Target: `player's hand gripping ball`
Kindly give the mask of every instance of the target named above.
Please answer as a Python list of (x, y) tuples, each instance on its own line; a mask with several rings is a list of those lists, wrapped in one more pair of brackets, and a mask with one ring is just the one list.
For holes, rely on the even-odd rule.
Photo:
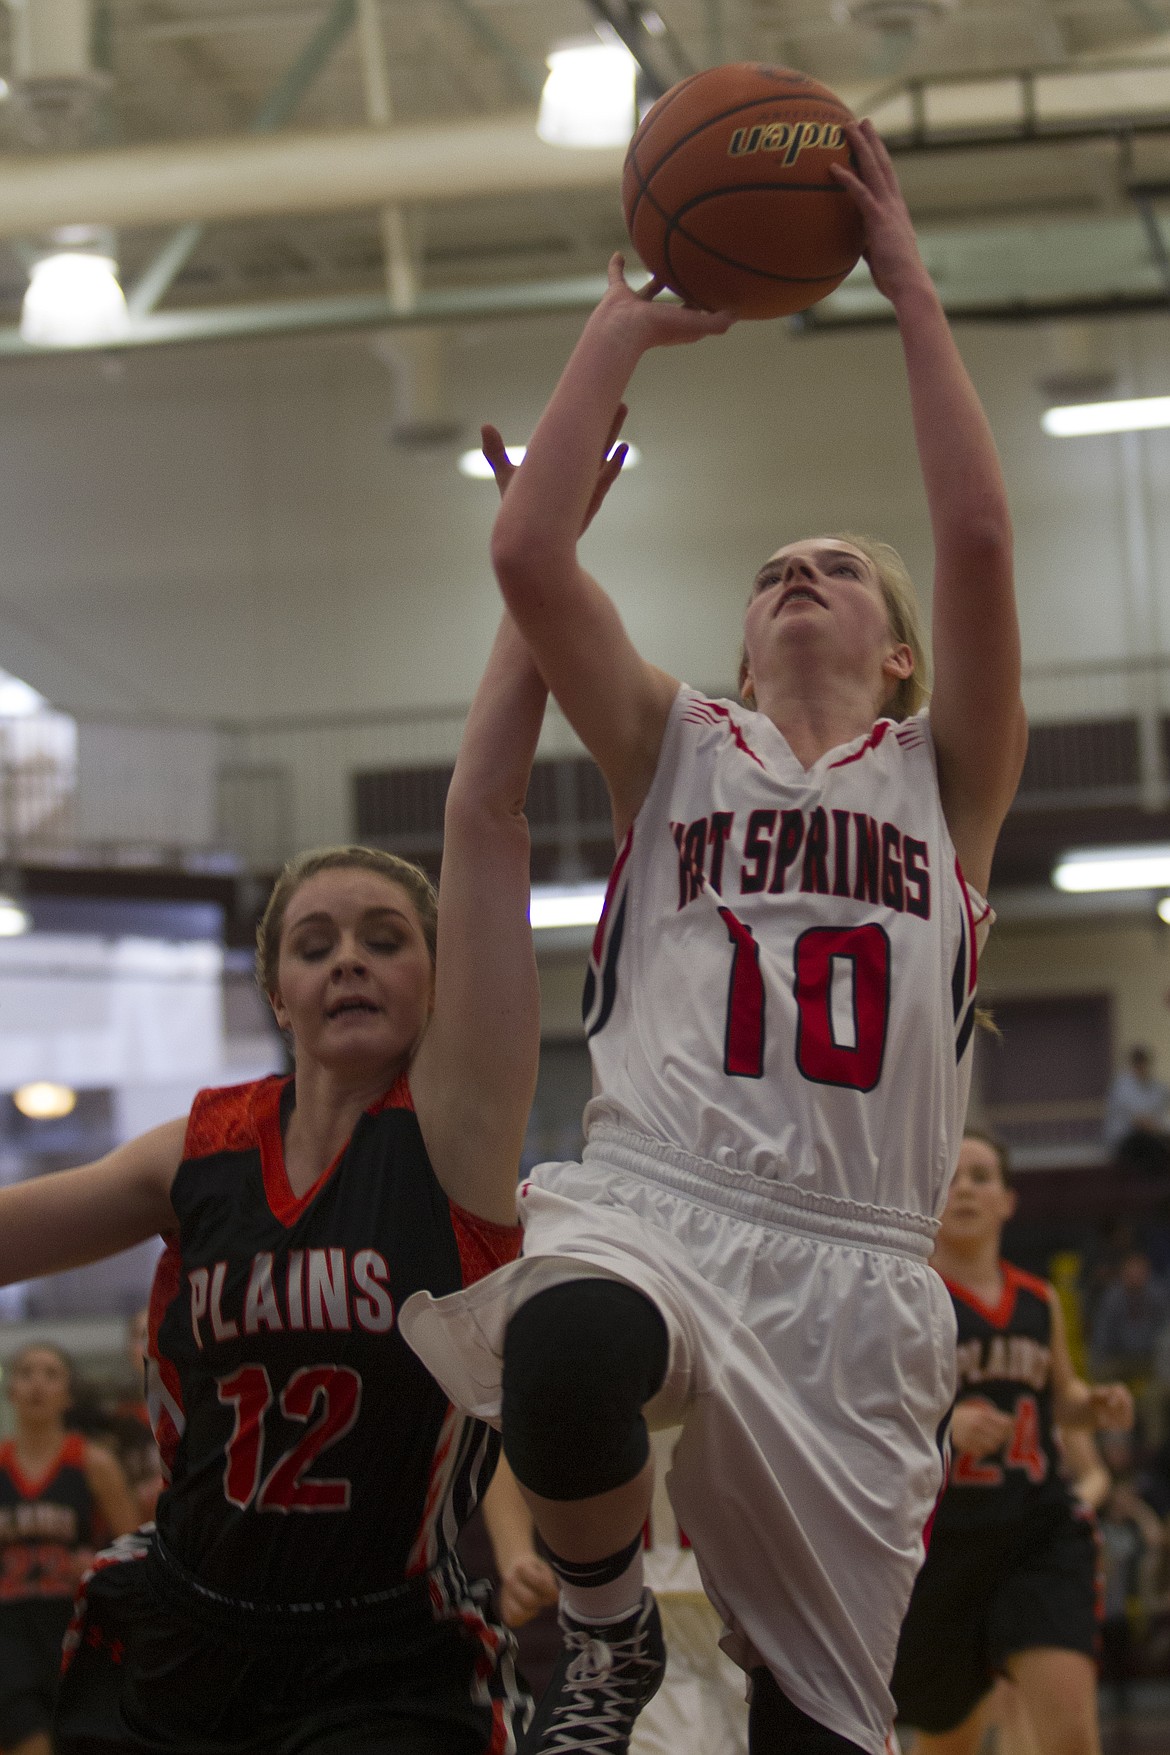
[(827, 87), (802, 74), (780, 67), (745, 63), (711, 68), (679, 83), (654, 104), (635, 133), (625, 159), (622, 193), (627, 230), (646, 267), (688, 303), (746, 318), (775, 317), (803, 310), (831, 292), (856, 264), (863, 245), (863, 219), (853, 198), (830, 174), (831, 163), (852, 163), (843, 125), (853, 120), (851, 112)]

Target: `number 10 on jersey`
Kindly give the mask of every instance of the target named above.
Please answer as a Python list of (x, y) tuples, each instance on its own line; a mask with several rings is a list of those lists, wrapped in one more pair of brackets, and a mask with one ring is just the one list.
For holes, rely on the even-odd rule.
[[(797, 1005), (796, 1066), (809, 1081), (869, 1092), (880, 1081), (888, 1026), (890, 991), (890, 942), (882, 926), (869, 923), (849, 928), (810, 928), (800, 935), (794, 946), (793, 989)], [(760, 964), (760, 947), (750, 927), (725, 907), (719, 907), (733, 950), (728, 992), (723, 1068), (732, 1077), (763, 1077), (767, 993)]]

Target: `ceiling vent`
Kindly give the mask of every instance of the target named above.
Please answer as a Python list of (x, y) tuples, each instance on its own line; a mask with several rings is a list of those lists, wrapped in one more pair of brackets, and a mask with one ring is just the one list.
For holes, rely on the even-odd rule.
[(27, 144), (58, 149), (86, 145), (92, 137), (100, 104), (110, 84), (109, 75), (99, 70), (94, 61), (94, 27), (90, 0), (7, 0), (11, 23), (12, 93)]

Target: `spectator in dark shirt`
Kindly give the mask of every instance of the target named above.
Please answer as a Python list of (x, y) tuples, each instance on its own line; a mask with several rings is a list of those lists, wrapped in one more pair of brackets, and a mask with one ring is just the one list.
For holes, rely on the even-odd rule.
[(1100, 1380), (1117, 1377), (1130, 1382), (1147, 1379), (1151, 1371), (1155, 1344), (1170, 1315), (1170, 1300), (1164, 1287), (1153, 1277), (1149, 1257), (1140, 1250), (1132, 1250), (1122, 1261), (1117, 1279), (1102, 1292), (1092, 1323), (1090, 1350), (1093, 1375)]
[(1140, 1171), (1160, 1173), (1170, 1171), (1170, 1088), (1153, 1076), (1151, 1052), (1147, 1047), (1135, 1046), (1129, 1054), (1127, 1066), (1116, 1075), (1109, 1093), (1103, 1130), (1105, 1142), (1120, 1165)]

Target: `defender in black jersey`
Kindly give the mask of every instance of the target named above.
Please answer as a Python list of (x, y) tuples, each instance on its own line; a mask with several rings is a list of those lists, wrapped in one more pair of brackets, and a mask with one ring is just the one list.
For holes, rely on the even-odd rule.
[(120, 1469), (106, 1451), (65, 1430), (64, 1417), (72, 1399), (72, 1367), (54, 1345), (35, 1342), (21, 1348), (7, 1366), (7, 1393), (15, 1418), (15, 1435), (0, 1445), (0, 1748), (23, 1755), (46, 1755), (63, 1641), (80, 1572), (98, 1542), (131, 1529), (135, 1520), (131, 1495)]
[(1003, 1148), (983, 1135), (967, 1134), (932, 1258), (951, 1292), (957, 1323), (957, 1400), (951, 1423), (952, 1462), (903, 1629), (892, 1685), (901, 1721), (918, 1729), (920, 1755), (974, 1755), (983, 1734), (982, 1705), (1000, 1674), (1013, 1678), (1040, 1755), (1095, 1755), (1096, 1542), (1092, 1514), (1075, 1500), (1062, 1470), (1053, 1427), (1126, 1426), (1133, 1420), (1130, 1396), (1122, 1385), (1088, 1386), (1073, 1373), (1058, 1302), (1052, 1286), (999, 1259), (1000, 1233), (1014, 1206)]
[(459, 1288), (516, 1253), (516, 1229), (472, 1215), (443, 1191), (428, 1159), (405, 1074), (361, 1115), (341, 1155), (299, 1196), (290, 1185), (282, 1143), (294, 1102), (294, 1081), (278, 1078), (198, 1096), (170, 1194), (178, 1224), (156, 1271), (150, 1319), (149, 1400), (168, 1485), (160, 1498), (153, 1541), (124, 1543), (88, 1578), (68, 1642), (57, 1737), (62, 1749), (89, 1748), (94, 1703), (105, 1696), (107, 1719), (131, 1732), (128, 1748), (283, 1748), (290, 1724), (317, 1726), (321, 1748), (364, 1747), (360, 1737), (423, 1719), (420, 1746), (474, 1754), (505, 1742), (522, 1702), (507, 1636), (486, 1617), (486, 1591), (467, 1585), (453, 1551), (454, 1538), (494, 1469), (499, 1439), (482, 1423), (460, 1417), (399, 1336), (395, 1317), (403, 1299), (420, 1286)]
[[(510, 1755), (531, 1708), (514, 1675), (511, 1636), (485, 1619), (483, 1589), (467, 1586), (452, 1549), (460, 1524), (491, 1477), (496, 1439), (479, 1421), (460, 1419), (399, 1338), (398, 1307), (413, 1290), (454, 1291), (516, 1252), (515, 1184), (539, 1055), (539, 995), (528, 915), (529, 839), (522, 808), (547, 693), (515, 629), (505, 620), (468, 719), (448, 795), (439, 897), (417, 866), (362, 848), (332, 849), (294, 861), (277, 882), (258, 935), (258, 975), (295, 1053), (295, 1077), (200, 1096), (191, 1113), (81, 1169), (0, 1190), (0, 1281), (59, 1270), (161, 1233), (167, 1242), (152, 1297), (151, 1396), (160, 1451), (170, 1475), (154, 1532), (128, 1539), (97, 1559), (78, 1600), (55, 1733), (59, 1755), (115, 1749), (145, 1755)], [(497, 433), (485, 445), (503, 487), (511, 470)], [(618, 454), (599, 466), (597, 504), (621, 467)]]

